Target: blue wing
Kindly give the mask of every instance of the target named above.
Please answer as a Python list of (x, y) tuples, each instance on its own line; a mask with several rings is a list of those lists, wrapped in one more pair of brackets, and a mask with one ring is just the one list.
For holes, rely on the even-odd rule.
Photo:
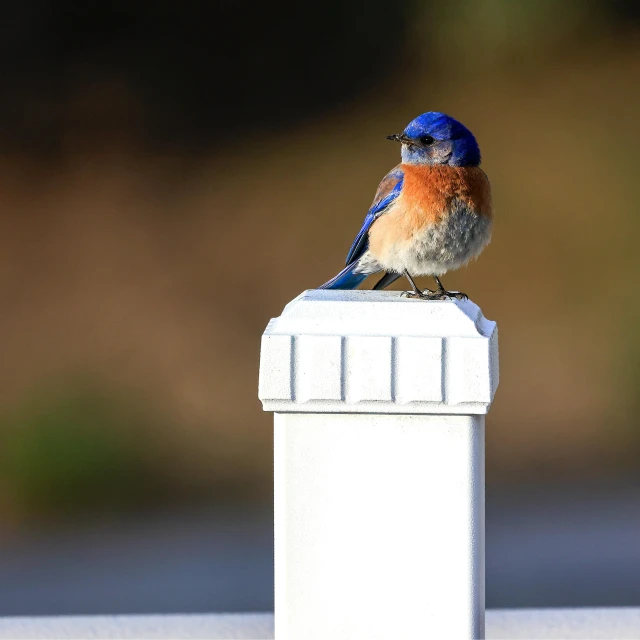
[(397, 165), (384, 177), (379, 186), (371, 206), (366, 216), (362, 227), (354, 241), (347, 256), (346, 262), (347, 266), (358, 260), (366, 250), (368, 246), (368, 232), (371, 226), (376, 219), (385, 213), (391, 203), (397, 198), (401, 191), (403, 183), (404, 174), (401, 165)]

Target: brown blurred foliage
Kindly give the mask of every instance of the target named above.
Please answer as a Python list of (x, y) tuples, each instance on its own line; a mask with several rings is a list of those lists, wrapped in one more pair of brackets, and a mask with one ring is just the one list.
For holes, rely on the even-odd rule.
[[(56, 102), (55, 144), (45, 151), (12, 142), (0, 160), (0, 290), (3, 296), (0, 394), (6, 443), (64, 427), (71, 446), (78, 433), (113, 429), (118, 445), (79, 447), (78, 457), (86, 460), (87, 451), (115, 451), (100, 468), (108, 476), (129, 478), (122, 493), (130, 493), (132, 484), (150, 485), (136, 501), (212, 496), (270, 495), (271, 417), (262, 413), (256, 394), (260, 335), (267, 321), (302, 290), (315, 287), (338, 271), (382, 175), (397, 162), (397, 148), (383, 140), (424, 110), (442, 110), (460, 119), (476, 133), (493, 188), (497, 222), (492, 243), (476, 263), (445, 278), (446, 286), (465, 290), (500, 327), (501, 385), (488, 422), (488, 480), (493, 483), (554, 482), (602, 474), (637, 473), (640, 340), (635, 333), (640, 310), (634, 288), (640, 272), (636, 244), (638, 224), (637, 170), (640, 46), (631, 24), (605, 20), (599, 11), (581, 3), (566, 3), (563, 10), (517, 11), (507, 3), (494, 3), (496, 16), (460, 0), (444, 11), (409, 9), (403, 28), (407, 45), (389, 69), (341, 103), (339, 93), (288, 121), (255, 122), (195, 151), (190, 145), (150, 144), (145, 122), (152, 109), (124, 76), (111, 73), (76, 84)], [(41, 503), (29, 497), (51, 487), (46, 451), (58, 460), (46, 437), (43, 445), (9, 447), (7, 457), (25, 450), (19, 472), (5, 473), (0, 494), (7, 511), (18, 517)], [(118, 419), (96, 419), (92, 403), (59, 403), (84, 393), (118, 409)], [(22, 483), (37, 465), (40, 481)], [(86, 467), (72, 464), (81, 484)], [(494, 25), (478, 33), (478, 24)]]

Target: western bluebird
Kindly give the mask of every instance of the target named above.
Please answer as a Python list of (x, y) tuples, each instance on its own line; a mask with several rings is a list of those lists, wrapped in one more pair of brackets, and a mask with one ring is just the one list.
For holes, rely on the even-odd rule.
[[(467, 294), (445, 290), (438, 276), (462, 266), (479, 255), (490, 240), (492, 224), (492, 205), (489, 179), (479, 166), (481, 159), (479, 147), (472, 133), (458, 121), (440, 112), (428, 112), (411, 121), (402, 134), (391, 135), (387, 138), (401, 143), (401, 162), (383, 178), (361, 229), (353, 243), (347, 257), (346, 268), (319, 288), (326, 289), (354, 289), (370, 274), (386, 272), (373, 289), (383, 289), (404, 274), (414, 290), (405, 293), (408, 297), (435, 300), (450, 298), (467, 299)], [(437, 285), (437, 291), (417, 289), (413, 276), (432, 275)]]

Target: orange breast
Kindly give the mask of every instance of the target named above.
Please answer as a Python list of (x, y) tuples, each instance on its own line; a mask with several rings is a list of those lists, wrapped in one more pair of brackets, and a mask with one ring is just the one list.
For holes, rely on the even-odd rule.
[(403, 164), (404, 180), (401, 196), (408, 213), (418, 216), (421, 220), (414, 221), (421, 226), (425, 222), (433, 222), (448, 211), (449, 204), (455, 198), (460, 199), (481, 215), (492, 216), (490, 184), (486, 175), (479, 167), (458, 167), (443, 165), (430, 166), (426, 165), (419, 166)]
[(458, 167), (443, 165), (415, 165), (401, 164), (404, 174), (404, 180), (401, 193), (388, 212), (380, 217), (372, 226), (369, 234), (370, 248), (373, 255), (382, 256), (394, 245), (409, 241), (426, 226), (437, 224), (440, 219), (448, 213), (452, 200), (457, 199), (464, 201), (471, 209), (484, 216), (492, 217), (492, 206), (490, 184), (486, 174), (478, 167)]

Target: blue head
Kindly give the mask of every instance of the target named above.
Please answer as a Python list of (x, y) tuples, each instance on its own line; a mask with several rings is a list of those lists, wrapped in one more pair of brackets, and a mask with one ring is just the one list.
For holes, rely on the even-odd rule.
[(402, 143), (402, 162), (410, 164), (418, 164), (464, 166), (476, 166), (480, 164), (480, 150), (474, 136), (466, 127), (456, 120), (445, 114), (437, 112), (428, 112), (419, 116), (409, 123), (402, 134), (395, 134), (387, 138)]

